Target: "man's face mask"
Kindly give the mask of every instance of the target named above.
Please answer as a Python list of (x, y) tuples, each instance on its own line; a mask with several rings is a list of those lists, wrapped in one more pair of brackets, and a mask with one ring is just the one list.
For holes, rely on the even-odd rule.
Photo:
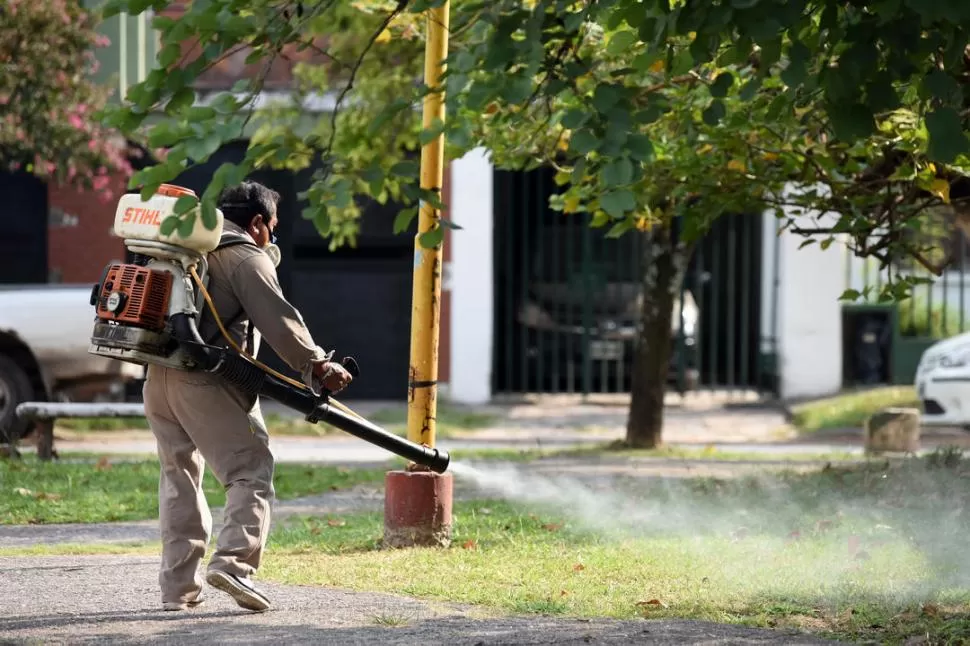
[(281, 261), (281, 250), (275, 243), (276, 236), (274, 234), (271, 242), (264, 247), (262, 249), (271, 259), (275, 267), (278, 267)]

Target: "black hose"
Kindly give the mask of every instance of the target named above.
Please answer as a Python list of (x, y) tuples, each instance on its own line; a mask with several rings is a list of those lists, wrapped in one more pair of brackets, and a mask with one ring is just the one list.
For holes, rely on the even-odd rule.
[(449, 465), (451, 456), (445, 451), (424, 446), (393, 434), (367, 421), (347, 414), (331, 406), (326, 397), (318, 398), (309, 391), (296, 388), (261, 369), (234, 352), (205, 344), (198, 331), (194, 319), (184, 314), (175, 314), (172, 318), (174, 336), (181, 346), (198, 365), (203, 370), (217, 375), (248, 393), (269, 397), (304, 414), (307, 420), (313, 423), (323, 421), (366, 441), (439, 473), (444, 473)]

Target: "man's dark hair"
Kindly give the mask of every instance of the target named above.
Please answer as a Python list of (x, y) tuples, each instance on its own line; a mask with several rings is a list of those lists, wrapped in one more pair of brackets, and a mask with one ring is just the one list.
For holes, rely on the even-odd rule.
[(279, 193), (259, 183), (247, 180), (238, 185), (224, 189), (218, 200), (218, 207), (223, 213), (225, 219), (245, 228), (248, 226), (254, 216), (260, 215), (265, 223), (268, 225), (276, 211), (281, 197)]

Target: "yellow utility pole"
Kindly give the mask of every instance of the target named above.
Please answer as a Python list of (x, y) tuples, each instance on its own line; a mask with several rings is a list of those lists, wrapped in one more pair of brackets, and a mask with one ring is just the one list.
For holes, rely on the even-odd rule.
[[(437, 401), (438, 353), (442, 267), (442, 242), (430, 249), (423, 247), (420, 240), (422, 234), (441, 226), (439, 210), (424, 200), (420, 206), (418, 228), (415, 244), (412, 303), (408, 416), (408, 439), (433, 447), (435, 443)], [(448, 53), (450, 2), (446, 0), (441, 6), (428, 10), (424, 76), (426, 87), (433, 89), (423, 100), (423, 127), (429, 130), (438, 119), (443, 123), (445, 119), (444, 95), (441, 80), (444, 71), (443, 62)], [(435, 192), (440, 198), (443, 180), (444, 152), (445, 139), (443, 132), (423, 146), (421, 154), (420, 187)]]

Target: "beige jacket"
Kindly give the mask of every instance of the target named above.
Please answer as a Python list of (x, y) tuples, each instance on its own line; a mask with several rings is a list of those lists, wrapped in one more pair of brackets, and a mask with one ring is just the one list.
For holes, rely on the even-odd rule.
[[(224, 325), (229, 325), (229, 331), (238, 345), (254, 356), (258, 354), (260, 338), (264, 337), (280, 358), (301, 375), (303, 382), (316, 393), (320, 393), (320, 384), (314, 379), (312, 369), (314, 363), (331, 359), (332, 355), (316, 345), (300, 313), (283, 295), (274, 264), (268, 255), (254, 244), (238, 244), (211, 252), (208, 257), (210, 279), (208, 289)], [(199, 324), (202, 339), (214, 345), (228, 345), (207, 307)], [(226, 221), (223, 228), (224, 233), (247, 235), (243, 229), (234, 223)], [(253, 347), (245, 347), (248, 325), (253, 325), (252, 337)]]

